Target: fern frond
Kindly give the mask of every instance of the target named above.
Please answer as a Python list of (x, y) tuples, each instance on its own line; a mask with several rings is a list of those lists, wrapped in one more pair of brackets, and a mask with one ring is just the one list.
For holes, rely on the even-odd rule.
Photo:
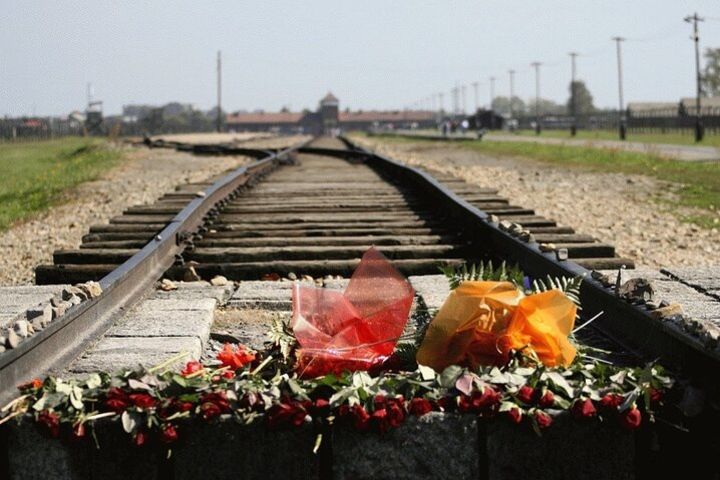
[(540, 293), (551, 290), (560, 290), (572, 301), (577, 305), (578, 309), (581, 309), (580, 300), (580, 287), (584, 278), (583, 276), (578, 276), (573, 278), (565, 277), (554, 277), (548, 276), (544, 282), (542, 279), (535, 279), (532, 284), (532, 293)]
[(450, 289), (456, 289), (463, 281), (510, 281), (521, 288), (523, 284), (524, 273), (516, 266), (508, 267), (504, 261), (496, 270), (490, 260), (486, 263), (473, 264), (469, 266), (465, 263), (457, 267), (450, 266), (440, 267), (441, 272), (448, 278)]
[(278, 347), (284, 359), (286, 360), (291, 357), (297, 345), (297, 341), (290, 326), (289, 322), (287, 322), (280, 317), (276, 317), (272, 321), (268, 334), (273, 344)]

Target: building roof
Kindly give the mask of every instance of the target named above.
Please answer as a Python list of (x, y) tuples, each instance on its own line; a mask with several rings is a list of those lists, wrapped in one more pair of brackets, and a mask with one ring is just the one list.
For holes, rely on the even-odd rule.
[[(720, 97), (700, 97), (701, 107), (720, 108)], [(696, 104), (696, 97), (685, 97), (680, 100), (681, 105), (687, 108), (694, 108)]]
[(629, 102), (627, 105), (627, 109), (636, 112), (640, 112), (653, 110), (668, 109), (677, 109), (678, 104), (674, 102)]
[(339, 112), (339, 122), (391, 122), (418, 121), (431, 120), (435, 114), (431, 111), (358, 111), (354, 112)]
[(299, 122), (303, 116), (303, 113), (287, 112), (261, 112), (259, 113), (241, 113), (231, 114), (226, 117), (226, 124), (232, 124), (294, 124)]
[(339, 99), (336, 97), (330, 92), (329, 92), (321, 99), (320, 104), (331, 103), (339, 103)]

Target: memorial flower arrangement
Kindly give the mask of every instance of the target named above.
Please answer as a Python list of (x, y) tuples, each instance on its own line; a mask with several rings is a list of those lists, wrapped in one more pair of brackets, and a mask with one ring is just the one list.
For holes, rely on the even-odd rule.
[(484, 268), (447, 272), (453, 291), (431, 322), (420, 321), (416, 331), (404, 333), (414, 295), (411, 287), (376, 250), (369, 251), (344, 293), (297, 287), (293, 294), (293, 322), (277, 321), (270, 330), (271, 346), (259, 353), (242, 346), (226, 344), (213, 362), (190, 361), (179, 371), (169, 368), (179, 360), (172, 358), (162, 365), (113, 373), (97, 372), (81, 380), (50, 377), (20, 385), (20, 396), (2, 409), (0, 422), (32, 420), (49, 437), (89, 438), (97, 422), (117, 421), (137, 446), (156, 443), (171, 445), (181, 439), (189, 421), (214, 422), (228, 418), (242, 424), (262, 422), (270, 429), (316, 428), (319, 433), (334, 425), (382, 434), (400, 426), (408, 418), (439, 412), (470, 415), (527, 426), (540, 434), (564, 414), (583, 422), (610, 422), (630, 431), (653, 419), (673, 381), (660, 366), (623, 367), (595, 358), (593, 350), (572, 343), (579, 279), (530, 284), (518, 270)]

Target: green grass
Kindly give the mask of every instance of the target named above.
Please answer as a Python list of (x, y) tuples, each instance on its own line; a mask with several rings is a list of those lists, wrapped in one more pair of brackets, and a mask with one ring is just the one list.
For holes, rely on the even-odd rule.
[[(493, 142), (467, 141), (453, 144), (460, 148), (466, 148), (497, 157), (508, 156), (526, 158), (550, 164), (574, 167), (579, 167), (596, 171), (644, 175), (678, 184), (679, 205), (699, 208), (699, 214), (682, 219), (706, 228), (720, 228), (720, 168), (720, 162), (686, 162), (661, 158), (648, 154), (622, 151), (614, 149), (559, 145), (548, 145), (524, 142)], [(382, 141), (399, 142), (419, 142), (438, 143), (427, 140), (410, 139), (398, 137), (384, 137)]]
[(7, 143), (0, 143), (0, 222), (0, 230), (6, 229), (14, 223), (25, 220), (38, 213), (62, 201), (65, 192), (80, 183), (95, 179), (105, 170), (116, 163), (120, 156), (119, 152), (111, 150), (103, 140), (72, 137), (55, 140), (35, 142)]
[[(702, 142), (696, 143), (692, 132), (688, 131), (688, 133), (640, 133), (628, 132), (626, 141), (659, 144), (692, 145), (704, 146), (720, 147), (720, 135), (706, 135)], [(579, 130), (574, 138), (582, 140), (619, 140), (617, 131), (613, 130)], [(542, 130), (540, 137), (545, 137), (569, 139), (573, 138), (567, 130)], [(522, 130), (517, 133), (523, 136), (536, 136), (535, 132), (530, 130)]]

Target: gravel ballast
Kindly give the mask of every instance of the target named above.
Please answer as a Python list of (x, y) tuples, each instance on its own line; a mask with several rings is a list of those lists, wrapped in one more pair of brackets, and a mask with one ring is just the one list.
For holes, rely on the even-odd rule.
[(420, 142), (395, 143), (376, 138), (353, 137), (354, 141), (377, 152), (414, 166), (424, 167), (455, 175), (478, 186), (498, 188), (500, 194), (516, 205), (535, 209), (537, 214), (556, 220), (559, 224), (572, 227), (578, 232), (595, 236), (601, 240), (615, 245), (620, 256), (634, 259), (638, 265), (650, 267), (685, 266), (698, 266), (715, 264), (720, 247), (720, 228), (706, 229), (679, 220), (682, 215), (692, 215), (695, 211), (674, 205), (673, 185), (646, 176), (595, 172), (577, 168), (559, 167), (524, 158), (504, 157), (493, 157), (455, 145)]

